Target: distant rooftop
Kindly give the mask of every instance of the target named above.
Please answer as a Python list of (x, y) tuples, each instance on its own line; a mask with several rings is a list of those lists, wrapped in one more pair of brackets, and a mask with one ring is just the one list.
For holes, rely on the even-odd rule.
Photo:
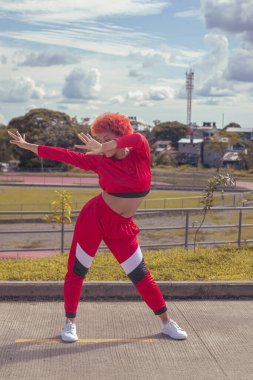
[(226, 132), (236, 132), (240, 133), (245, 132), (251, 133), (250, 132), (252, 133), (253, 132), (253, 128), (240, 128), (232, 127), (228, 127), (226, 130)]
[(236, 161), (241, 160), (240, 154), (237, 152), (226, 152), (223, 157), (223, 161)]
[(196, 144), (201, 143), (205, 140), (201, 139), (195, 139), (195, 137), (191, 143), (191, 140), (192, 139), (187, 138), (183, 138), (179, 140), (178, 143), (182, 143), (185, 144), (190, 143)]

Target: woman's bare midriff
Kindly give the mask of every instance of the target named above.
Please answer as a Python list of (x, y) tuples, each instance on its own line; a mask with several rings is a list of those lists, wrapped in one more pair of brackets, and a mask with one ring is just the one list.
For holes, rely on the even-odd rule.
[(106, 204), (115, 212), (126, 218), (131, 217), (136, 213), (136, 211), (145, 197), (137, 198), (122, 198), (114, 196), (113, 196), (103, 191), (102, 196)]

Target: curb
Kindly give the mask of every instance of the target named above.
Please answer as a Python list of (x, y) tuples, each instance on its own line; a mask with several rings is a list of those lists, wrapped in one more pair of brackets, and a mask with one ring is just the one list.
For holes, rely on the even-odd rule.
[[(191, 282), (187, 281), (183, 282), (178, 282), (156, 281), (165, 299), (240, 299), (242, 298), (253, 299), (253, 281), (223, 281)], [(47, 282), (36, 282), (4, 281), (0, 281), (0, 300), (50, 300), (63, 299), (63, 281)], [(102, 282), (84, 282), (81, 299), (94, 300), (110, 300), (114, 299), (121, 300), (139, 300), (142, 299), (131, 282), (115, 281)]]

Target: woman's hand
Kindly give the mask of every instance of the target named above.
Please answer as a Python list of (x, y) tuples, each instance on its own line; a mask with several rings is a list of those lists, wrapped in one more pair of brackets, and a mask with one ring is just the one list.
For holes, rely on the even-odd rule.
[(12, 140), (10, 140), (10, 143), (19, 146), (21, 148), (26, 149), (28, 144), (25, 139), (25, 134), (23, 134), (23, 137), (17, 130), (16, 133), (11, 133), (13, 132), (8, 131), (8, 134), (11, 136)]
[(78, 136), (80, 140), (85, 144), (83, 145), (75, 145), (75, 147), (81, 149), (85, 149), (89, 151), (85, 154), (91, 154), (89, 155), (96, 154), (102, 154), (102, 144), (97, 141), (90, 136), (89, 134), (79, 133)]
[(32, 151), (33, 152), (36, 154), (38, 154), (38, 145), (29, 143), (25, 140), (25, 134), (23, 134), (23, 137), (17, 130), (16, 133), (11, 133), (13, 132), (8, 131), (8, 134), (11, 136), (12, 140), (10, 140), (10, 143), (16, 145), (21, 148)]

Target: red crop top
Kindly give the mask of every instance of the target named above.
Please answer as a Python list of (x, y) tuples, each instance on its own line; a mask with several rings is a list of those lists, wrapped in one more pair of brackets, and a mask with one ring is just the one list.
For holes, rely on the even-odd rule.
[(62, 162), (78, 167), (82, 169), (92, 171), (97, 173), (99, 178), (99, 183), (102, 189), (112, 195), (126, 197), (134, 196), (139, 193), (136, 197), (144, 195), (149, 191), (151, 181), (150, 164), (150, 152), (149, 145), (145, 137), (138, 133), (134, 133), (114, 138), (117, 143), (117, 148), (130, 148), (129, 154), (124, 159), (109, 158), (104, 155), (87, 155), (84, 153), (73, 151), (68, 149), (39, 145), (38, 150), (38, 156), (40, 157)]

